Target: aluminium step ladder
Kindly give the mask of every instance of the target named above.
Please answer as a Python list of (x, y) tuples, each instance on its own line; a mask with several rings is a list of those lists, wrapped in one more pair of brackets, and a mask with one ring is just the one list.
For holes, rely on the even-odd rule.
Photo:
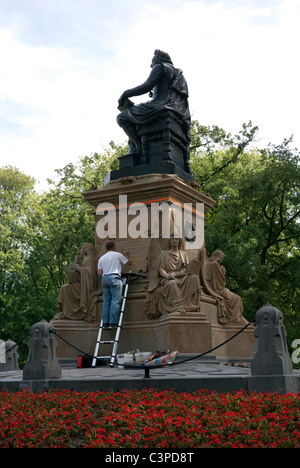
[[(129, 286), (130, 278), (145, 277), (145, 275), (130, 272), (122, 276), (122, 281), (124, 286), (121, 307), (120, 311), (118, 324), (116, 328), (116, 332), (114, 340), (105, 340), (101, 341), (102, 333), (107, 330), (111, 330), (112, 328), (104, 329), (103, 324), (103, 320), (101, 317), (101, 320), (97, 339), (92, 363), (92, 367), (96, 367), (97, 359), (102, 359), (110, 357), (110, 367), (114, 367), (115, 362), (116, 358), (122, 324), (124, 313), (127, 295)], [(113, 345), (111, 356), (98, 356), (98, 353), (100, 345), (109, 345), (107, 344)]]

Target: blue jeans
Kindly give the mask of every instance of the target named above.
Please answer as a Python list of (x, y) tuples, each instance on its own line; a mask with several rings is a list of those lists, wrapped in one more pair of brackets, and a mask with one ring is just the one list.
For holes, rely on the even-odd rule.
[(118, 316), (122, 295), (122, 289), (123, 285), (121, 277), (117, 275), (105, 275), (102, 279), (103, 297), (103, 301), (102, 314), (103, 324), (118, 324)]

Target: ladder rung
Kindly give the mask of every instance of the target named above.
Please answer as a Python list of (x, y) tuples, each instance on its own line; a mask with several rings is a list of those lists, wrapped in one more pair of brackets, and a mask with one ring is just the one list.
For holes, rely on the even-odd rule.
[(98, 343), (103, 344), (112, 344), (115, 342), (113, 341), (101, 341)]

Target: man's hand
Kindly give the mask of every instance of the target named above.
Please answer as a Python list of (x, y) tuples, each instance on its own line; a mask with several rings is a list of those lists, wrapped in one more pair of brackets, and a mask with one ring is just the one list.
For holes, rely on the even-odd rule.
[(126, 266), (131, 266), (131, 260), (129, 258), (129, 252), (123, 252), (123, 254), (127, 260)]

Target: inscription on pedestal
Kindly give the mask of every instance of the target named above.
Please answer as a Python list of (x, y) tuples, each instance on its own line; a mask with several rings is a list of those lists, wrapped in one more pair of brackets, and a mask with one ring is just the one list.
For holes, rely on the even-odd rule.
[(125, 273), (131, 271), (136, 273), (141, 272), (146, 273), (148, 269), (148, 263), (149, 247), (150, 239), (134, 239), (128, 240), (116, 239), (115, 242), (116, 247), (116, 251), (122, 253), (124, 252), (128, 253), (131, 263), (130, 267), (123, 266), (122, 271)]
[(129, 256), (131, 261), (131, 266), (129, 267), (124, 266), (123, 268), (124, 272), (128, 271), (141, 272), (147, 272), (148, 265), (149, 245), (149, 239), (139, 239), (135, 240), (131, 240), (119, 241), (119, 243), (116, 243), (117, 247), (120, 245), (122, 251), (129, 252)]

